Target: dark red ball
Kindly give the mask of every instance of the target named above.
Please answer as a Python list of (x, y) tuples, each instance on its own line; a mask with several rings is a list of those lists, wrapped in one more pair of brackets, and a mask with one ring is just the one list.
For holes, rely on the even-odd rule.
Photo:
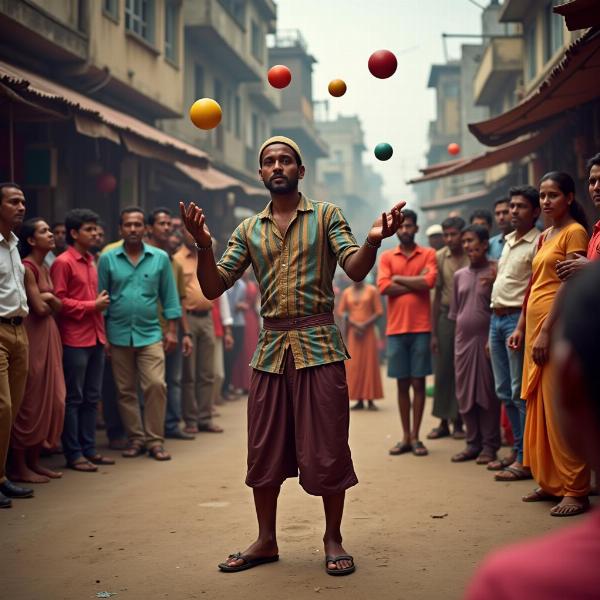
[(372, 75), (378, 78), (383, 79), (391, 77), (395, 72), (397, 68), (397, 60), (394, 54), (388, 50), (378, 50), (371, 55), (368, 62), (368, 68)]

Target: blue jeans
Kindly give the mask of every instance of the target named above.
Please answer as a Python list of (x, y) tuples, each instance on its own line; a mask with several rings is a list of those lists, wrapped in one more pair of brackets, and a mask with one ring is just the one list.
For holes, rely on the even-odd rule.
[(63, 366), (66, 388), (65, 418), (62, 439), (64, 453), (67, 463), (72, 463), (82, 456), (90, 457), (96, 454), (96, 444), (95, 439), (97, 406), (101, 396), (104, 361), (104, 350), (103, 345), (99, 343), (91, 347), (79, 348), (68, 346), (63, 346)]
[(181, 347), (178, 347), (170, 353), (165, 355), (165, 377), (167, 388), (167, 402), (165, 420), (165, 434), (172, 434), (178, 432), (180, 423), (182, 419), (182, 391), (181, 387), (182, 369), (182, 361), (183, 357)]
[(520, 313), (516, 312), (511, 314), (500, 316), (492, 314), (490, 325), (489, 341), (491, 360), (495, 383), (496, 393), (500, 401), (504, 403), (507, 416), (510, 422), (514, 437), (514, 450), (517, 455), (517, 460), (522, 463), (523, 459), (523, 438), (525, 426), (526, 410), (526, 404), (521, 398), (521, 386), (523, 366), (523, 347), (518, 351), (514, 351), (508, 348), (507, 344), (510, 336), (514, 331), (518, 322)]

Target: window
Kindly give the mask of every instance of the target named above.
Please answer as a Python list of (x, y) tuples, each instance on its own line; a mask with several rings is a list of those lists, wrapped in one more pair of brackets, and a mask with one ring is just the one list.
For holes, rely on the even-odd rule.
[(245, 27), (245, 0), (220, 0), (221, 5), (229, 12), (232, 17), (240, 27)]
[(177, 63), (178, 53), (178, 42), (177, 38), (178, 28), (178, 5), (172, 0), (166, 0), (165, 5), (164, 53), (166, 58), (173, 62)]
[(264, 46), (265, 36), (262, 30), (258, 24), (252, 19), (251, 28), (251, 50), (253, 57), (262, 64), (264, 59)]
[(545, 21), (545, 61), (550, 60), (555, 53), (563, 46), (563, 20), (562, 16), (552, 12), (553, 7), (557, 4), (556, 0), (548, 3), (546, 8)]
[(110, 18), (116, 21), (120, 20), (119, 19), (119, 0), (103, 0), (103, 13)]
[(238, 139), (241, 139), (241, 100), (239, 95), (236, 95), (235, 98), (234, 121), (235, 134)]
[(154, 0), (126, 0), (125, 9), (125, 26), (126, 30), (132, 32), (150, 43), (154, 43)]
[(525, 32), (525, 37), (527, 61), (527, 71), (528, 79), (533, 79), (537, 71), (536, 50), (536, 46), (535, 23), (531, 23)]
[(194, 68), (194, 96), (196, 100), (206, 97), (205, 96), (204, 69), (201, 65), (196, 64)]

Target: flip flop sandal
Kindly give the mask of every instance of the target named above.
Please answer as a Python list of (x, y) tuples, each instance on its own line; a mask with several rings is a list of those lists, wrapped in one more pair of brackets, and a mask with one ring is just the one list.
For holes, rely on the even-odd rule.
[(476, 460), (476, 464), (481, 465), (486, 465), (496, 460), (496, 458), (495, 457), (483, 454), (481, 454), (477, 456)]
[(86, 456), (85, 458), (91, 463), (95, 465), (115, 465), (115, 461), (112, 459), (99, 454), (92, 456)]
[(148, 457), (154, 459), (158, 461), (167, 461), (171, 460), (171, 455), (169, 455), (167, 451), (163, 447), (159, 445), (155, 445), (148, 449)]
[(428, 451), (427, 449), (421, 441), (417, 441), (412, 444), (411, 452), (412, 450), (413, 455), (418, 456), (426, 456), (428, 455)]
[(522, 502), (529, 502), (552, 501), (558, 499), (558, 497), (548, 494), (541, 489), (536, 487), (531, 493), (526, 495), (522, 497)]
[(446, 437), (450, 437), (450, 431), (448, 428), (436, 427), (427, 435), (427, 439), (440, 439)]
[(140, 444), (135, 443), (127, 446), (127, 448), (122, 452), (122, 456), (126, 458), (133, 458), (141, 455), (146, 452), (145, 448)]
[(243, 559), (244, 563), (240, 565), (230, 565), (227, 561), (219, 564), (218, 567), (222, 572), (235, 572), (242, 571), (253, 568), (260, 565), (275, 562), (279, 560), (279, 554), (268, 557), (252, 557), (239, 552), (228, 556), (228, 561), (232, 559), (237, 560)]
[[(510, 467), (510, 466), (498, 472), (497, 472), (494, 478), (497, 481), (504, 482), (508, 482), (524, 480), (533, 479), (533, 477), (530, 471), (516, 467)], [(502, 476), (503, 473), (508, 475)]]
[(409, 443), (402, 443), (398, 442), (394, 447), (389, 450), (389, 454), (395, 456), (410, 452), (412, 451), (412, 445)]
[(504, 470), (515, 462), (517, 456), (510, 456), (501, 459), (492, 461), (487, 465), (487, 469), (491, 471), (499, 471)]
[[(569, 517), (578, 515), (584, 513), (588, 511), (590, 506), (589, 502), (582, 505), (563, 505), (563, 507), (559, 505), (554, 506), (550, 511), (550, 515), (554, 517)], [(558, 509), (568, 507), (566, 506), (570, 507), (564, 512), (554, 512)]]
[(78, 461), (66, 464), (67, 468), (80, 472), (97, 472), (98, 468), (87, 459), (80, 460)]
[[(348, 575), (354, 572), (356, 568), (353, 557), (349, 555), (345, 555), (331, 556), (327, 555), (325, 558), (325, 565), (327, 574), (334, 576), (341, 576)], [(352, 561), (352, 566), (342, 569), (337, 568), (333, 569), (326, 566), (331, 562), (336, 563), (341, 560), (345, 560)]]
[(466, 451), (463, 451), (451, 457), (451, 461), (456, 463), (463, 462), (471, 461), (476, 459), (478, 455), (477, 453), (470, 453)]

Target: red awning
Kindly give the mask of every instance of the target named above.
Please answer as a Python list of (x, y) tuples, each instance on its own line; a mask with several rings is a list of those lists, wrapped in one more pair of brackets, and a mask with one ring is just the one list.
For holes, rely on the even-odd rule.
[(572, 0), (553, 8), (553, 12), (557, 13), (563, 16), (570, 31), (600, 26), (600, 8), (598, 0)]
[(450, 176), (486, 169), (502, 163), (517, 160), (535, 151), (541, 146), (564, 125), (564, 119), (549, 126), (537, 133), (523, 136), (514, 141), (470, 158), (448, 161), (427, 167), (420, 171), (427, 172), (424, 176), (412, 179), (407, 183), (414, 184)]
[(600, 30), (593, 28), (567, 48), (564, 57), (547, 78), (534, 92), (514, 108), (494, 118), (477, 123), (469, 124), (469, 129), (481, 143), (490, 146), (498, 146), (551, 122), (566, 111), (596, 99), (600, 98)]
[[(52, 101), (52, 103), (74, 111), (88, 118), (86, 129), (90, 130), (90, 120), (97, 121), (99, 125), (104, 125), (105, 132), (111, 128), (116, 130), (105, 136), (111, 140), (121, 132), (127, 132), (130, 136), (139, 138), (151, 145), (173, 150), (203, 164), (208, 164), (208, 156), (205, 152), (131, 116), (117, 110), (66, 87), (19, 67), (0, 61), (0, 82), (10, 87), (16, 94), (29, 100), (37, 98)], [(99, 127), (92, 136), (102, 135)]]
[(440, 208), (444, 208), (477, 200), (484, 197), (488, 194), (488, 190), (480, 190), (446, 198), (445, 199), (421, 205), (421, 210), (434, 210)]

